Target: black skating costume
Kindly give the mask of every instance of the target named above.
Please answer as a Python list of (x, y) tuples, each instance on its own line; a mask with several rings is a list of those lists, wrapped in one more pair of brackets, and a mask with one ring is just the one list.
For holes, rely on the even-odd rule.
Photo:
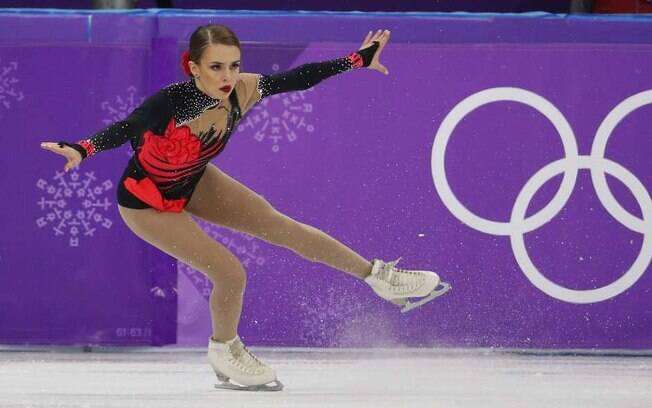
[(271, 75), (242, 73), (227, 100), (214, 99), (197, 89), (193, 78), (184, 82), (171, 84), (149, 97), (125, 119), (117, 122), (89, 138), (71, 144), (64, 141), (58, 143), (75, 148), (85, 159), (104, 150), (117, 148), (129, 140), (135, 153), (131, 158), (118, 184), (117, 199), (121, 206), (138, 209), (154, 208), (160, 211), (179, 212), (183, 211), (204, 171), (208, 162), (224, 149), (235, 126), (248, 110), (265, 97), (279, 93), (307, 89), (327, 78), (339, 73), (369, 65), (380, 43), (375, 41), (373, 45), (344, 57), (322, 62), (305, 64), (286, 72)]

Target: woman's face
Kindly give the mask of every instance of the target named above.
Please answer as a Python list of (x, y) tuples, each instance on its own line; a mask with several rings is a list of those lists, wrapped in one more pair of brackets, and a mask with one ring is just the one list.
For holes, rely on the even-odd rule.
[(198, 64), (190, 61), (191, 72), (195, 76), (197, 87), (205, 93), (215, 99), (222, 99), (227, 98), (232, 91), (238, 79), (240, 70), (240, 51), (238, 47), (229, 45), (217, 44), (212, 44), (205, 49)]

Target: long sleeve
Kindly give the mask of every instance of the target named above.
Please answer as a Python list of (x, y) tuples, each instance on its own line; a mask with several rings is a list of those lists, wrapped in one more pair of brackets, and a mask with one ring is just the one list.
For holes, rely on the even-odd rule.
[(251, 106), (268, 96), (285, 92), (309, 89), (324, 80), (339, 73), (345, 72), (350, 70), (369, 66), (379, 46), (378, 42), (374, 41), (371, 46), (351, 53), (347, 56), (321, 62), (307, 63), (288, 71), (268, 75), (264, 74), (240, 74), (247, 83), (248, 94), (243, 105), (244, 111), (248, 110)]
[(148, 98), (127, 117), (123, 120), (117, 121), (110, 126), (88, 138), (80, 140), (76, 143), (68, 143), (60, 140), (59, 144), (69, 146), (78, 151), (84, 159), (103, 151), (119, 147), (128, 141), (150, 129), (163, 118), (171, 117), (171, 110), (166, 96), (164, 92), (158, 92)]

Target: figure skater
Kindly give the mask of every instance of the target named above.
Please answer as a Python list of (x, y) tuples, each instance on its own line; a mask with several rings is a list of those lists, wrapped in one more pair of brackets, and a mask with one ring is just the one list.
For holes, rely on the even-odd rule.
[(216, 167), (209, 161), (223, 150), (240, 118), (262, 99), (278, 93), (307, 89), (336, 74), (365, 67), (388, 75), (388, 69), (380, 63), (379, 57), (390, 36), (389, 30), (368, 32), (359, 50), (343, 57), (321, 62), (304, 64), (286, 72), (269, 75), (240, 72), (241, 52), (239, 40), (229, 28), (222, 25), (210, 24), (196, 28), (190, 39), (189, 50), (183, 54), (182, 67), (189, 77), (187, 81), (170, 84), (148, 98), (128, 116), (89, 138), (73, 143), (62, 141), (41, 143), (42, 148), (64, 156), (68, 160), (63, 168), (66, 172), (95, 154), (130, 142), (134, 152), (118, 184), (117, 192), (118, 210), (126, 225), (140, 238), (164, 252), (200, 271), (214, 284), (209, 300), (213, 328), (208, 347), (208, 359), (219, 380), (217, 388), (252, 390), (281, 390), (283, 385), (277, 378), (276, 372), (250, 352), (237, 335), (247, 274), (238, 258), (204, 232), (191, 216), (195, 216), (212, 223), (249, 234), (268, 242), (291, 250), (310, 261), (322, 263), (365, 281), (382, 298), (400, 306), (406, 311), (425, 303), (444, 293), (450, 287), (433, 272), (396, 268), (397, 261), (367, 260), (326, 233), (281, 214), (269, 202)]

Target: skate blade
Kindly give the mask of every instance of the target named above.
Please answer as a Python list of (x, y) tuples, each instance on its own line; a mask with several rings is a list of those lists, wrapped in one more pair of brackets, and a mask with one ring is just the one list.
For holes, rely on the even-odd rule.
[(240, 391), (261, 391), (266, 392), (275, 391), (279, 391), (283, 390), (284, 386), (280, 381), (276, 380), (266, 384), (256, 385), (251, 385), (249, 386), (237, 384), (232, 382), (227, 377), (219, 376), (218, 374), (218, 378), (221, 382), (214, 385), (214, 388), (219, 389), (231, 390)]
[(445, 282), (441, 282), (438, 289), (436, 289), (428, 295), (418, 300), (413, 302), (407, 299), (395, 299), (391, 302), (401, 307), (401, 313), (405, 313), (417, 308), (445, 294), (452, 288), (451, 285)]

